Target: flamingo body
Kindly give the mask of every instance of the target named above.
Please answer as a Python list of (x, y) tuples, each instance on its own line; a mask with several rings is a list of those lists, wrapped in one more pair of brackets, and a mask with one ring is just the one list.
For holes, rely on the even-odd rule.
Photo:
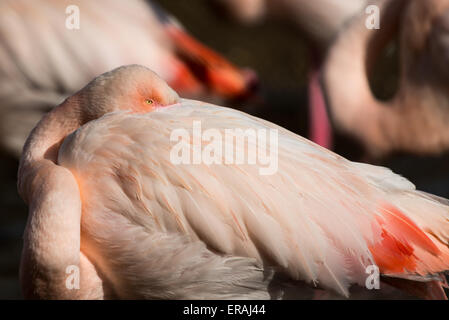
[[(413, 184), (385, 168), (351, 162), (305, 139), (271, 123), (234, 110), (178, 97), (164, 82), (142, 67), (132, 66), (120, 68), (98, 78), (43, 119), (28, 139), (21, 162), (19, 188), (23, 197), (32, 205), (27, 229), (24, 256), (44, 267), (52, 261), (53, 273), (68, 263), (85, 258), (92, 265), (86, 272), (86, 295), (100, 292), (99, 297), (140, 298), (282, 298), (301, 291), (304, 283), (348, 296), (351, 284), (365, 285), (367, 266), (377, 266), (383, 276), (419, 283), (428, 289), (426, 296), (444, 298), (441, 274), (449, 267), (449, 209), (447, 201), (416, 191)], [(278, 130), (276, 154), (279, 169), (271, 175), (261, 175), (255, 164), (174, 164), (170, 155), (174, 144), (170, 134), (181, 127), (191, 133), (194, 121), (200, 121), (203, 130), (214, 129), (223, 134), (228, 129)], [(150, 109), (133, 98), (150, 93), (158, 105)], [(25, 261), (22, 268), (26, 286), (36, 282), (27, 270), (35, 270)], [(199, 142), (183, 137), (185, 145), (195, 147)], [(55, 285), (56, 298), (68, 293)], [(58, 218), (58, 208), (71, 211)], [(145, 93), (141, 90), (149, 83), (155, 86)], [(71, 229), (66, 217), (74, 217)], [(78, 236), (78, 242), (66, 239)], [(104, 93), (110, 93), (108, 97), (99, 98)]]
[[(387, 169), (350, 162), (270, 123), (233, 110), (184, 99), (180, 104), (164, 108), (144, 115), (110, 114), (88, 124), (67, 138), (59, 152), (58, 163), (72, 172), (82, 191), (83, 214), (81, 224), (86, 240), (81, 249), (112, 278), (118, 277), (127, 284), (120, 291), (137, 293), (140, 281), (170, 281), (162, 275), (174, 268), (191, 268), (190, 264), (207, 251), (212, 261), (204, 261), (206, 268), (224, 267), (228, 261), (222, 255), (241, 257), (235, 268), (236, 276), (246, 276), (237, 287), (260, 276), (261, 263), (270, 262), (295, 280), (304, 280), (347, 295), (350, 282), (364, 285), (367, 265), (378, 263), (383, 273), (412, 277), (415, 273), (425, 279), (428, 274), (444, 270), (449, 251), (447, 246), (421, 230), (443, 227), (441, 237), (447, 242), (447, 207), (417, 192), (410, 182)], [(170, 133), (178, 127), (193, 131), (193, 120), (201, 121), (204, 130), (217, 127), (223, 134), (225, 128), (279, 129), (279, 170), (272, 176), (259, 175), (255, 165), (173, 165), (170, 160)], [(153, 247), (154, 236), (160, 243), (191, 250), (192, 260), (169, 262), (178, 258), (176, 253), (159, 272), (155, 270), (156, 257), (174, 254)], [(169, 297), (174, 288), (168, 285), (158, 296), (152, 289), (135, 297)], [(442, 215), (436, 219), (418, 210), (426, 206)], [(398, 249), (382, 247), (387, 242), (397, 243)], [(410, 252), (400, 252), (399, 245), (407, 246)], [(172, 298), (192, 298), (188, 295), (173, 295)], [(134, 263), (120, 260), (125, 256)], [(188, 279), (184, 281), (199, 281), (195, 277)], [(212, 293), (206, 289), (201, 296)], [(390, 255), (397, 256), (393, 262)]]

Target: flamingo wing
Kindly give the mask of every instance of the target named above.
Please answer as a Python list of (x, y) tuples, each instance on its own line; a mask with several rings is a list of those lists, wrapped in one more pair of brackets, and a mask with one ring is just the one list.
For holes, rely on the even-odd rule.
[[(292, 280), (302, 280), (347, 296), (349, 286), (354, 283), (365, 285), (367, 266), (377, 265), (381, 273), (392, 277), (424, 281), (438, 280), (438, 274), (448, 269), (449, 211), (447, 204), (417, 191), (412, 183), (385, 168), (351, 162), (305, 139), (271, 123), (234, 110), (184, 99), (181, 104), (163, 108), (147, 114), (113, 113), (86, 124), (66, 139), (59, 152), (59, 164), (70, 169), (79, 183), (83, 205), (83, 223), (86, 250), (97, 256), (110, 252), (110, 260), (125, 259), (142, 262), (142, 257), (170, 256), (170, 250), (159, 251), (152, 237), (181, 237), (186, 249), (202, 243), (194, 257), (205, 257), (201, 250), (207, 250), (211, 259), (221, 259), (220, 270), (226, 269), (224, 260), (237, 256), (242, 270), (260, 270), (244, 278), (249, 281), (260, 280), (262, 267), (286, 275)], [(226, 129), (278, 130), (277, 171), (270, 175), (261, 175), (257, 164), (226, 164), (223, 158), (222, 164), (173, 164), (170, 155), (176, 142), (170, 140), (171, 134), (178, 128), (193, 132), (194, 121), (199, 121), (203, 130), (214, 129), (224, 135)], [(196, 143), (192, 137), (183, 137), (182, 143), (193, 147)], [(113, 279), (115, 270), (103, 258), (103, 264)], [(182, 259), (172, 260), (171, 268), (182, 266)], [(147, 266), (138, 270), (148, 276), (151, 272)], [(139, 258), (132, 260), (132, 255), (139, 255), (137, 247), (142, 248)]]

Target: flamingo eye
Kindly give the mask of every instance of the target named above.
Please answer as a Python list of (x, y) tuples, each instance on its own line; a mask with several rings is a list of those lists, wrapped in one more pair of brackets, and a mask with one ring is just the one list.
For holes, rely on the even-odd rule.
[(155, 102), (151, 99), (146, 99), (145, 102), (147, 104), (152, 104)]

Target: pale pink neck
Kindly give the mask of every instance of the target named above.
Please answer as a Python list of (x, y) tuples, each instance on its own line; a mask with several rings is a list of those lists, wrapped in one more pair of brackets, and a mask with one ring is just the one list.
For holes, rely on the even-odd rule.
[(364, 26), (367, 15), (363, 14), (352, 21), (351, 27), (339, 37), (329, 54), (323, 71), (324, 75), (324, 86), (328, 95), (332, 116), (340, 129), (356, 136), (366, 144), (381, 153), (388, 152), (391, 147), (392, 134), (388, 130), (398, 125), (399, 119), (391, 106), (395, 101), (385, 103), (377, 100), (373, 95), (368, 82), (368, 75), (378, 55), (395, 33), (398, 27), (400, 13), (407, 2), (406, 0), (398, 0), (394, 1), (382, 1), (378, 2), (381, 10), (380, 29), (369, 29)]
[[(75, 176), (67, 169), (56, 164), (59, 147), (64, 138), (87, 120), (82, 117), (76, 98), (70, 98), (54, 109), (43, 118), (32, 132), (25, 145), (19, 168), (19, 180), (18, 187), (20, 193), (29, 206), (29, 212), (27, 224), (25, 231), (20, 271), (22, 290), (25, 296), (29, 298), (53, 298), (64, 299), (85, 298), (90, 296), (92, 288), (101, 286), (101, 281), (96, 274), (95, 267), (86, 260), (81, 260), (81, 221), (82, 205), (78, 183)], [(80, 290), (69, 290), (66, 285), (67, 267), (77, 267), (80, 273)]]
[(20, 162), (18, 175), (19, 181), (18, 186), (20, 194), (27, 200), (30, 196), (30, 189), (33, 185), (32, 181), (36, 175), (43, 166), (56, 164), (59, 147), (65, 137), (79, 127), (83, 123), (79, 110), (77, 100), (72, 97), (68, 99), (44, 116), (31, 133), (24, 146)]

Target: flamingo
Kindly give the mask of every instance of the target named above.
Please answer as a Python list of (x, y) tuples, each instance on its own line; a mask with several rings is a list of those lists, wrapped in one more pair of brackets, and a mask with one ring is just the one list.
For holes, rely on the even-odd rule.
[[(449, 76), (448, 70), (449, 0), (412, 1), (377, 1), (381, 11), (381, 26), (379, 30), (365, 28), (364, 17), (355, 18), (346, 32), (341, 34), (330, 51), (323, 69), (322, 80), (331, 115), (336, 128), (359, 139), (372, 158), (381, 158), (393, 152), (404, 152), (422, 155), (436, 155), (449, 149), (449, 131), (447, 127), (448, 119), (449, 97), (447, 87)], [(373, 67), (373, 63), (381, 51), (396, 32), (399, 34), (399, 60), (400, 66), (399, 87), (394, 97), (386, 101), (381, 101), (375, 98), (368, 84), (368, 76)]]
[[(352, 162), (279, 126), (236, 110), (188, 99), (183, 99), (155, 73), (143, 66), (131, 65), (118, 68), (99, 76), (44, 116), (28, 137), (20, 162), (18, 177), (18, 191), (29, 207), (29, 216), (25, 230), (20, 275), (24, 296), (29, 298), (84, 299), (131, 298), (148, 299), (259, 299), (296, 297), (303, 288), (319, 288), (350, 298), (350, 285), (366, 286), (367, 268), (378, 268), (382, 281), (426, 298), (445, 299), (443, 274), (449, 267), (449, 201), (414, 189), (413, 183), (385, 168)], [(261, 175), (260, 168), (267, 163), (227, 163), (222, 160), (230, 145), (237, 152), (249, 153), (250, 142), (233, 147), (232, 140), (222, 141), (225, 152), (215, 158), (219, 162), (175, 163), (172, 157), (173, 147), (179, 143), (195, 150), (209, 136), (196, 140), (190, 135), (173, 141), (173, 132), (181, 129), (190, 133), (196, 120), (204, 128), (223, 134), (229, 129), (277, 131), (275, 144), (257, 146), (259, 152), (273, 151), (277, 161), (277, 171)], [(81, 276), (77, 290), (67, 287), (67, 269), (78, 268)]]
[(308, 86), (310, 122), (309, 136), (311, 140), (329, 149), (333, 148), (332, 130), (320, 82), (321, 73), (320, 69), (327, 51), (331, 46), (338, 33), (344, 35), (347, 23), (370, 3), (366, 0), (316, 0), (312, 1), (306, 0), (216, 0), (217, 4), (239, 22), (249, 25), (257, 23), (268, 17), (276, 20), (285, 22), (301, 31), (306, 37), (311, 46), (311, 67), (309, 73), (309, 82)]
[[(218, 101), (218, 98), (228, 100), (247, 96), (254, 90), (255, 75), (252, 71), (239, 69), (189, 35), (175, 18), (165, 12), (153, 2), (141, 0), (124, 1), (120, 0), (95, 1), (83, 0), (39, 0), (35, 1), (19, 0), (0, 0), (0, 56), (1, 148), (18, 158), (28, 134), (44, 113), (78, 90), (95, 76), (121, 65), (135, 63), (147, 66), (156, 72), (174, 88), (186, 96)], [(75, 6), (79, 13), (79, 29), (73, 26), (66, 27), (67, 22), (73, 22), (75, 11), (69, 10)]]

